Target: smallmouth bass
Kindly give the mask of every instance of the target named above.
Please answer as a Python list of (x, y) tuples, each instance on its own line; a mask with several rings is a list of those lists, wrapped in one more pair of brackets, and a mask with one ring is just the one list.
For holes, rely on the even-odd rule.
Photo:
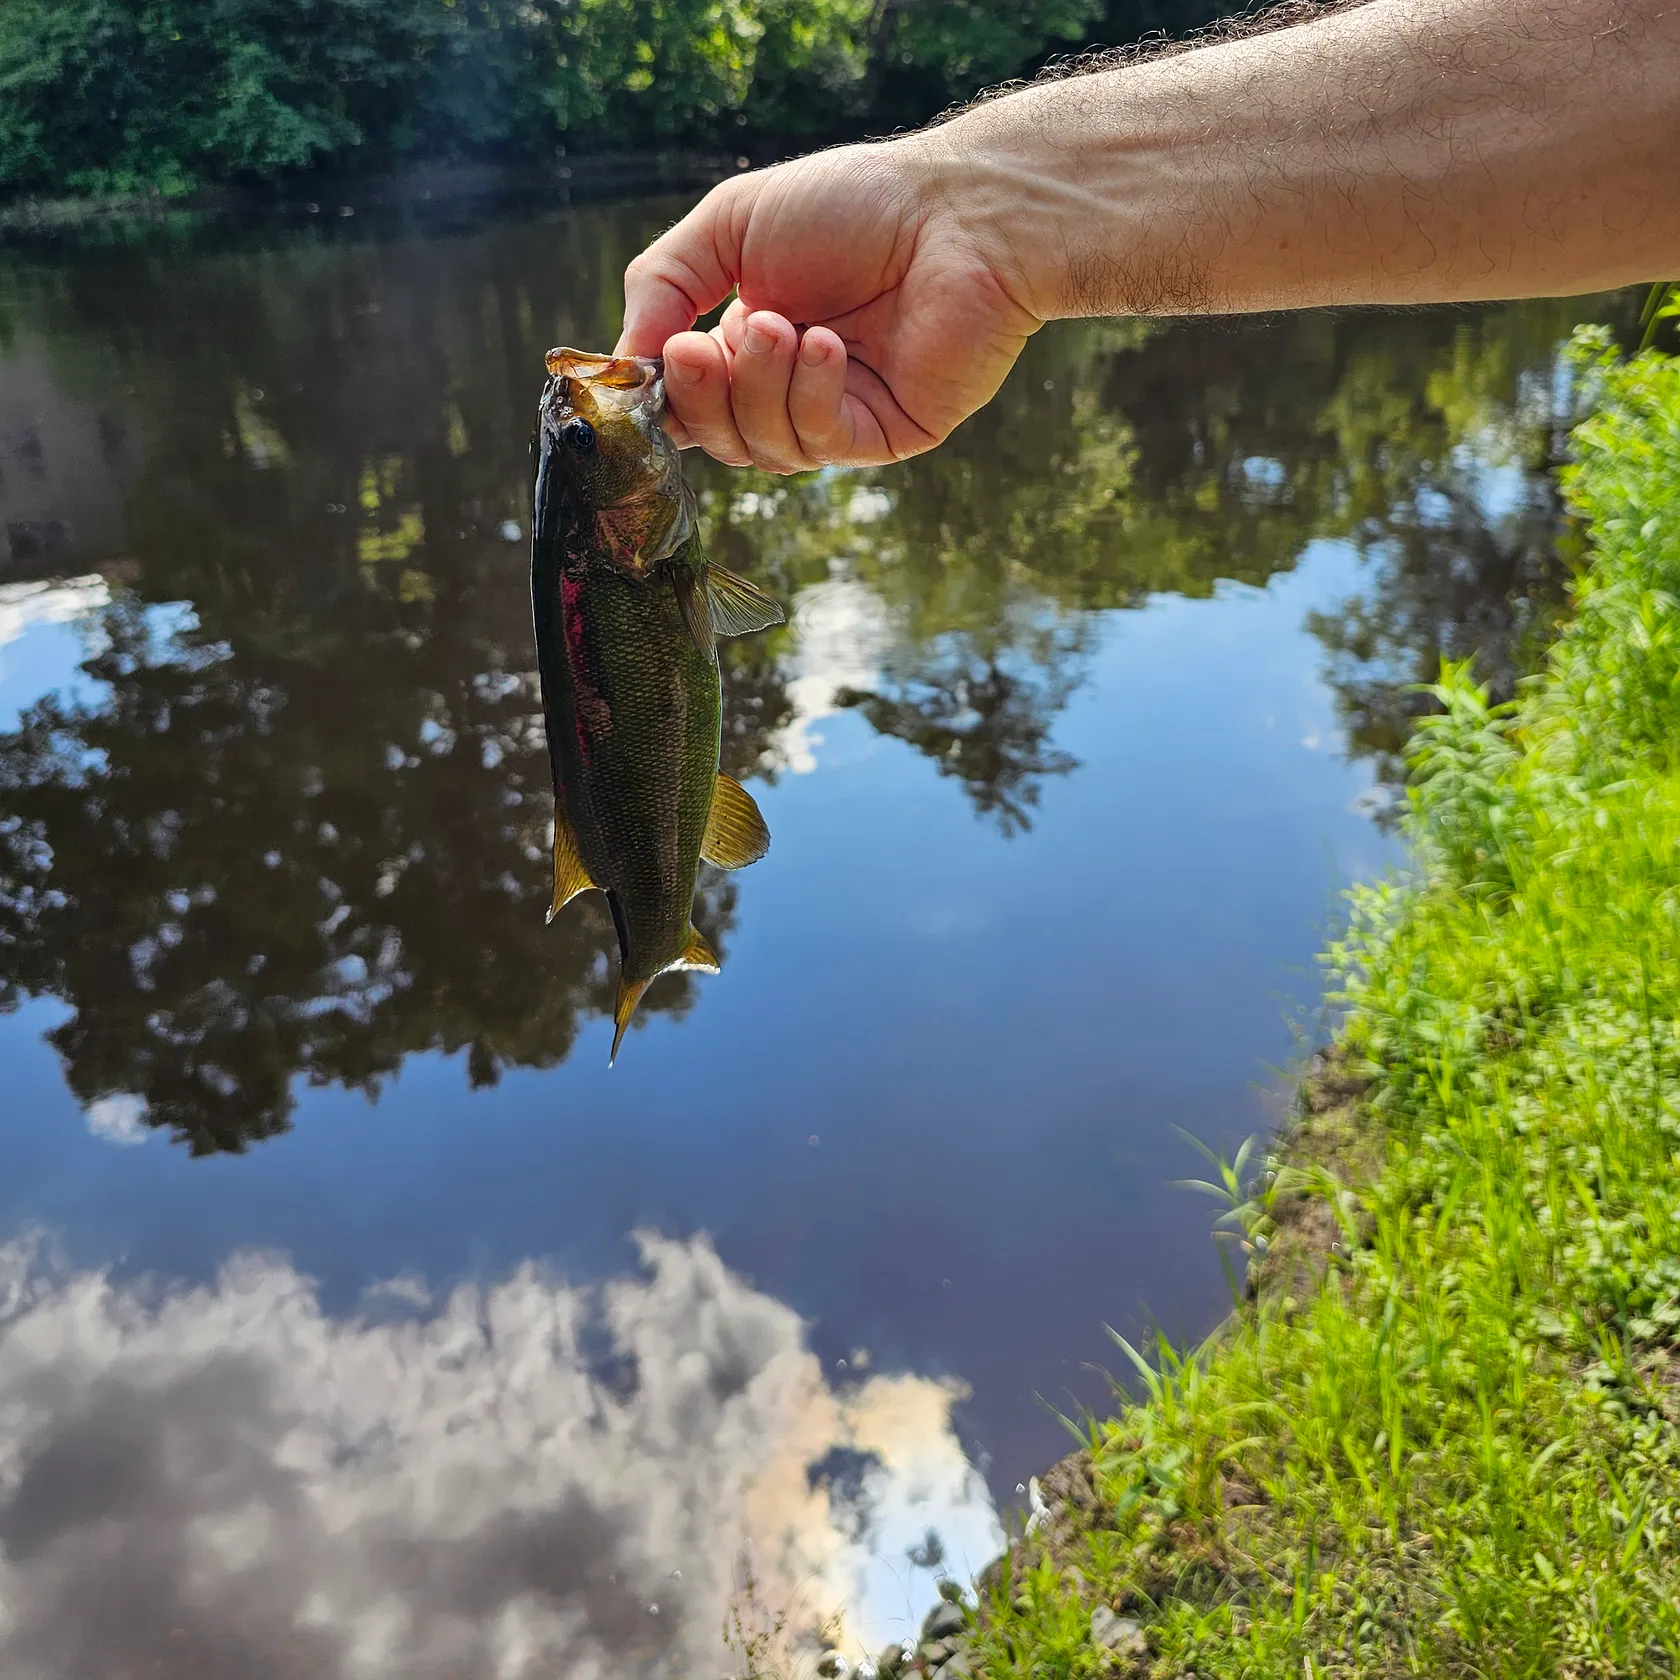
[(611, 1060), (615, 1060), (635, 1008), (654, 977), (671, 970), (719, 971), (718, 959), (690, 920), (700, 859), (731, 870), (753, 863), (768, 850), (769, 833), (751, 794), (719, 770), (722, 703), (716, 636), (743, 634), (783, 622), (783, 611), (751, 583), (707, 562), (698, 534), (693, 492), (683, 480), (678, 450), (664, 431), (663, 367), (657, 359), (600, 356), (563, 348), (551, 351), (533, 439), (532, 602), (546, 729), (555, 796), (554, 889), (549, 921), (576, 895), (595, 888), (606, 894), (621, 957)]

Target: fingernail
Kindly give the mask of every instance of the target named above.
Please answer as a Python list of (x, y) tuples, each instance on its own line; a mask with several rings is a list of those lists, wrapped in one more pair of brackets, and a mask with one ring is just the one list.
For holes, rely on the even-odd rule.
[(668, 361), (666, 367), (667, 382), (678, 386), (689, 387), (698, 383), (702, 377), (701, 370), (689, 364), (679, 361)]
[(829, 351), (826, 341), (818, 341), (808, 334), (802, 342), (801, 355), (804, 364), (815, 367), (821, 364), (828, 359)]
[(775, 346), (776, 336), (749, 319), (745, 329), (743, 341), (744, 349), (750, 354), (765, 354)]

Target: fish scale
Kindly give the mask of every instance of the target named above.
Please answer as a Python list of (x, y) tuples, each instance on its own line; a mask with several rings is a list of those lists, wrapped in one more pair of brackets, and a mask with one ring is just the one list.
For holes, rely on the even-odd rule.
[(570, 691), (573, 727), (549, 731), (555, 785), (570, 790), (565, 803), (582, 860), (595, 884), (616, 898), (624, 977), (645, 983), (661, 972), (687, 945), (693, 890), (718, 766), (721, 726), (721, 683), (716, 657), (701, 654), (686, 631), (669, 585), (631, 579), (609, 564), (589, 557), (573, 563), (569, 604), (559, 601), (563, 670), (560, 677)]

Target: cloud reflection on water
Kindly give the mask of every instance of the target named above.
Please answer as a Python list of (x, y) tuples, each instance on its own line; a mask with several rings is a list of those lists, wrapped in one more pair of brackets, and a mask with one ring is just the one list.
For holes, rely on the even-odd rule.
[(722, 1676), (730, 1669), (721, 1629), (747, 1554), (761, 1605), (793, 1608), (796, 1628), (840, 1616), (853, 1649), (905, 1632), (934, 1590), (905, 1555), (932, 1528), (954, 1572), (977, 1569), (1002, 1541), (995, 1512), (951, 1427), (958, 1385), (903, 1374), (828, 1381), (795, 1313), (728, 1270), (708, 1243), (640, 1236), (643, 1273), (595, 1288), (571, 1286), (530, 1265), (487, 1287), (463, 1286), (436, 1305), (409, 1279), (370, 1292), (353, 1316), (325, 1312), (313, 1286), (280, 1257), (240, 1255), (209, 1286), (163, 1288), (52, 1266), (35, 1242), (0, 1247), (0, 1672), (31, 1680), (137, 1673), (270, 1680), (442, 1680)]
[(58, 581), (28, 581), (0, 585), (0, 648), (16, 640), (37, 624), (59, 624), (72, 622), (108, 603), (111, 594), (106, 580), (97, 573)]

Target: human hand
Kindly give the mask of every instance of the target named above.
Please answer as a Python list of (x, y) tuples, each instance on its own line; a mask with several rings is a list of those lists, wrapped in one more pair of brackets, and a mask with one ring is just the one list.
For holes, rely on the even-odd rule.
[[(993, 395), (1041, 318), (1032, 311), (1011, 257), (987, 231), (997, 218), (960, 216), (961, 179), (935, 135), (833, 150), (726, 181), (630, 264), (625, 277), (626, 314), (618, 354), (664, 355), (671, 433), (726, 463), (788, 473), (828, 464), (859, 465), (896, 461), (933, 447)], [(710, 334), (687, 330), (734, 289), (738, 294)]]

